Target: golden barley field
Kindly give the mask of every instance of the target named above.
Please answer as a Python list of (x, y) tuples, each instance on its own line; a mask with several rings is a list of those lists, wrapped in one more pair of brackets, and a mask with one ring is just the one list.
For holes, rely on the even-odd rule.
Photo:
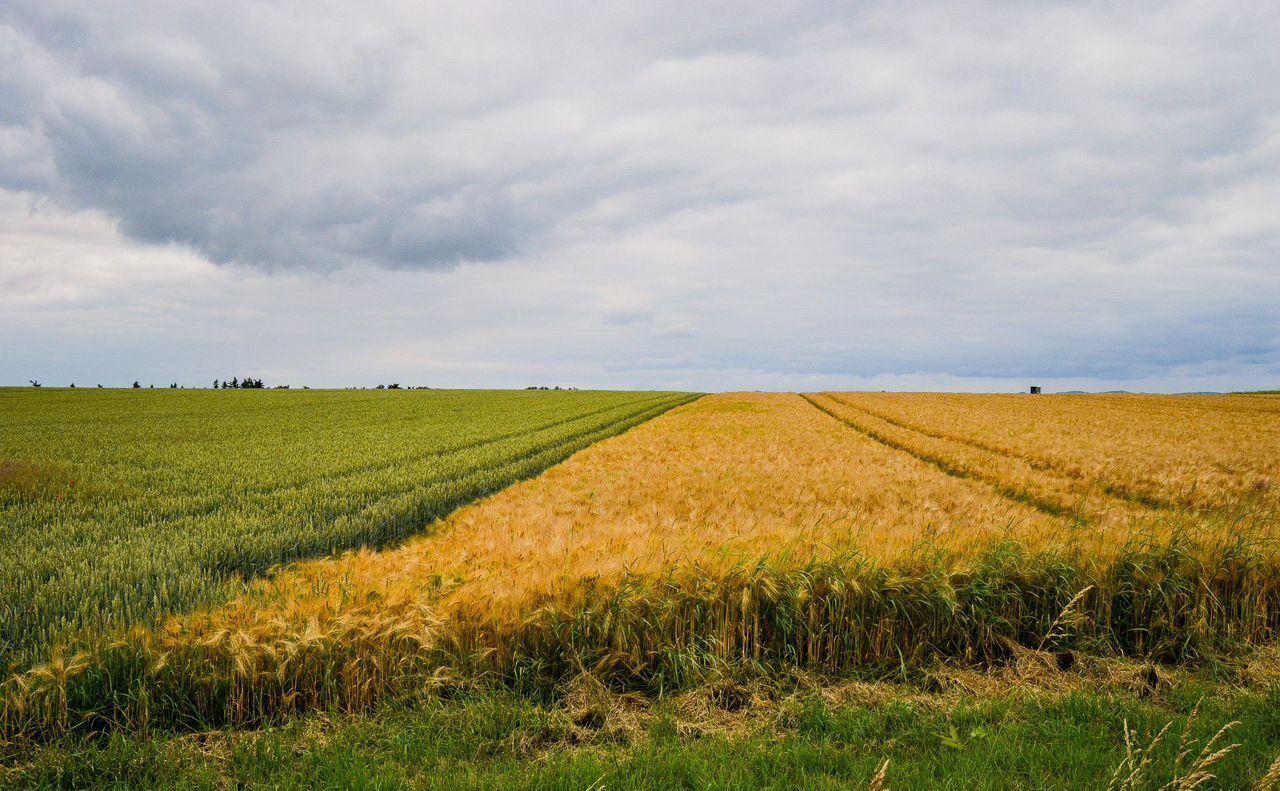
[(433, 532), (390, 552), (358, 552), (337, 559), (300, 564), (266, 584), (251, 606), (332, 606), (346, 596), (419, 594), (426, 578), (448, 586), (448, 601), (512, 610), (586, 579), (618, 579), (625, 573), (652, 574), (674, 567), (695, 565), (724, 569), (739, 561), (767, 556), (794, 563), (856, 547), (883, 557), (899, 556), (926, 538), (959, 549), (1007, 531), (1041, 540), (1059, 533), (1063, 521), (999, 495), (979, 482), (958, 479), (847, 428), (795, 394), (737, 393), (709, 396), (611, 441), (601, 442), (542, 475), (459, 511)]
[(832, 395), (856, 410), (859, 418), (882, 425), (886, 422), (922, 442), (926, 437), (987, 452), (986, 457), (1005, 456), (1054, 476), (1072, 479), (1078, 489), (1086, 487), (1153, 505), (1202, 508), (1229, 505), (1244, 497), (1277, 493), (1280, 482), (1280, 399), (1273, 395), (1178, 396), (1145, 395), (1051, 395), (1032, 398), (1016, 395), (973, 395), (852, 393)]
[(1147, 656), (1171, 663), (1271, 641), (1280, 627), (1280, 569), (1277, 474), (1280, 469), (1280, 397), (1020, 396), (840, 393), (730, 393), (706, 396), (581, 450), (562, 463), (451, 514), (393, 549), (359, 550), (282, 567), (224, 606), (175, 616), (158, 629), (140, 628), (56, 659), (7, 684), (1, 720), (10, 734), (155, 721), (245, 724), (276, 720), (312, 708), (365, 709), (390, 691), (471, 676), (527, 688), (590, 669), (616, 685), (660, 688), (693, 684), (729, 667), (774, 668), (784, 665), (837, 673), (862, 666), (999, 662), (1018, 646)]
[[(1118, 407), (1114, 397), (904, 395), (731, 393), (706, 397), (616, 438), (595, 445), (542, 475), (456, 513), (433, 533), (389, 552), (362, 552), (297, 566), (266, 584), (252, 606), (331, 607), (345, 595), (417, 595), (426, 577), (449, 590), (445, 600), (512, 610), (585, 579), (617, 579), (625, 573), (650, 574), (690, 564), (717, 569), (767, 556), (792, 564), (852, 549), (889, 561), (927, 542), (961, 555), (1002, 535), (1016, 538), (1036, 549), (1073, 542), (1100, 556), (1139, 530), (1165, 531), (1192, 524), (1226, 525), (1206, 513), (1173, 505), (1185, 499), (1203, 508), (1240, 505), (1244, 496), (1275, 502), (1274, 477), (1280, 473), (1280, 416), (1274, 399), (1228, 398), (1220, 409), (1200, 398), (1190, 408), (1171, 398), (1131, 396)], [(1048, 446), (1034, 456), (1035, 439), (1023, 439), (1027, 456), (976, 446), (974, 428), (960, 440), (948, 439), (946, 417), (962, 409), (979, 414), (975, 424), (1038, 427)], [(893, 403), (909, 402), (920, 429), (903, 428), (855, 405)], [(1153, 436), (1152, 426), (1173, 410), (1184, 453), (1173, 452), (1170, 433)], [(1135, 491), (1161, 501), (1156, 506), (1114, 493)], [(996, 437), (1020, 436), (1014, 426)], [(1038, 422), (1029, 412), (1044, 405)]]

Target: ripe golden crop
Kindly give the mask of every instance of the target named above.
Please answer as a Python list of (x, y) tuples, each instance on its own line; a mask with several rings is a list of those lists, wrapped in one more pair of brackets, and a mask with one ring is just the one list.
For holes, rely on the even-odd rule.
[(998, 495), (982, 484), (948, 476), (912, 456), (884, 446), (845, 427), (794, 394), (741, 393), (710, 396), (585, 450), (543, 474), (457, 512), (437, 529), (392, 551), (352, 553), (342, 558), (302, 563), (265, 584), (256, 607), (273, 600), (303, 607), (338, 607), (344, 597), (411, 595), (427, 587), (448, 586), (450, 601), (517, 609), (588, 578), (618, 579), (625, 573), (658, 573), (678, 565), (725, 569), (746, 558), (769, 556), (797, 563), (857, 547), (886, 558), (902, 554), (927, 539), (957, 550), (1006, 532), (1041, 537), (1058, 533), (1063, 520)]
[(834, 395), (868, 419), (888, 420), (906, 432), (965, 443), (1029, 464), (1044, 472), (1122, 497), (1156, 506), (1208, 508), (1230, 505), (1241, 498), (1280, 495), (1280, 397), (1263, 395), (1181, 396), (1113, 394), (1105, 395), (988, 395), (848, 393)]
[[(1187, 417), (1178, 401), (1143, 397), (1117, 415), (1109, 397), (1074, 397), (1063, 405), (1052, 398), (1010, 397), (1023, 421), (1060, 440), (1042, 456), (990, 450), (969, 432), (963, 441), (949, 439), (938, 429), (915, 430), (855, 407), (866, 394), (815, 395), (739, 393), (709, 396), (587, 450), (538, 477), (457, 512), (429, 536), (414, 538), (398, 549), (300, 564), (265, 584), (260, 601), (290, 602), (290, 606), (334, 606), (334, 596), (412, 595), (426, 578), (449, 589), (448, 599), (514, 609), (590, 578), (614, 580), (626, 573), (653, 574), (683, 565), (725, 570), (739, 561), (767, 556), (795, 564), (853, 549), (889, 561), (927, 543), (959, 556), (998, 537), (1013, 537), (1033, 549), (1072, 543), (1080, 552), (1104, 556), (1140, 530), (1164, 531), (1204, 521), (1204, 513), (1177, 509), (1175, 492), (1163, 489), (1171, 505), (1156, 508), (1128, 494), (1151, 468), (1139, 465), (1140, 455), (1120, 457), (1111, 449), (1150, 441), (1144, 436), (1127, 440), (1120, 427), (1130, 413), (1174, 409), (1187, 453), (1220, 441), (1230, 447), (1197, 466), (1167, 449), (1159, 458), (1174, 459), (1185, 478), (1224, 484), (1226, 491), (1199, 491), (1199, 503), (1234, 503), (1242, 489), (1256, 493), (1278, 444), (1221, 436), (1224, 420), (1275, 433), (1276, 428), (1228, 398), (1222, 415), (1203, 399)], [(1002, 398), (964, 395), (905, 396), (908, 402), (993, 410), (978, 425), (999, 421), (1010, 412)], [(1096, 399), (1110, 430), (1102, 437), (1082, 436), (1079, 423), (1088, 419)], [(1100, 458), (1076, 469), (1058, 458), (1090, 458), (1091, 452)], [(1039, 402), (1049, 406), (1038, 422), (1027, 413)], [(923, 427), (933, 412), (912, 413)], [(1220, 458), (1236, 458), (1236, 467), (1226, 468)], [(342, 579), (341, 595), (331, 584)]]

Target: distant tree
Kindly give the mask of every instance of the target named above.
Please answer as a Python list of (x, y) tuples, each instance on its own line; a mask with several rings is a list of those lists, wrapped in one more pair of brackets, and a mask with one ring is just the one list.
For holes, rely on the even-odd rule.
[(219, 389), (219, 382), (216, 378), (213, 382), (213, 388), (215, 389)]
[(239, 389), (239, 380), (234, 377), (229, 384), (230, 387), (234, 389)]
[(70, 385), (70, 388), (74, 389), (76, 386), (74, 382), (73, 381)]
[(37, 387), (37, 388), (42, 386), (40, 382), (36, 380), (29, 380), (29, 384), (30, 383), (32, 387)]
[(97, 388), (102, 388), (103, 386), (104, 385), (98, 384), (97, 383)]
[(132, 386), (134, 389), (138, 389), (142, 387), (141, 386), (139, 382), (135, 380), (135, 381)]
[(385, 389), (385, 386), (381, 384), (378, 384), (375, 389), (381, 390)]
[(387, 389), (392, 389), (397, 390), (402, 389), (400, 384), (398, 383), (395, 383), (388, 385)]
[(170, 389), (177, 389), (179, 385), (175, 382), (170, 385)]

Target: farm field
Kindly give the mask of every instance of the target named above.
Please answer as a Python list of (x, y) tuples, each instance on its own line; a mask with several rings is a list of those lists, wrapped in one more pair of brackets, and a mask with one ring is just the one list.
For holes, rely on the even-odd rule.
[(211, 391), (21, 390), (0, 390), (0, 608), (0, 668), (44, 656), (53, 641), (151, 621), (163, 615), (223, 600), (275, 564), (359, 546), (382, 546), (414, 532), (454, 508), (537, 472), (601, 438), (619, 432), (690, 398), (680, 394), (516, 391)]
[[(1229, 506), (1196, 510), (1144, 505), (1107, 494), (1108, 479), (1052, 474), (1000, 453), (977, 459), (974, 447), (956, 442), (945, 448), (926, 435), (883, 437), (884, 428), (847, 406), (842, 395), (732, 394), (707, 397), (615, 440), (601, 443), (541, 475), (454, 514), (443, 529), (386, 552), (362, 552), (298, 565), (262, 584), (236, 606), (272, 619), (287, 613), (330, 617), (351, 601), (415, 601), (428, 589), (433, 609), (520, 618), (531, 606), (569, 595), (583, 584), (684, 572), (717, 575), (760, 560), (772, 568), (797, 567), (855, 553), (881, 563), (910, 562), (924, 549), (954, 565), (978, 558), (998, 541), (1011, 541), (1031, 552), (1061, 552), (1078, 564), (1105, 566), (1136, 539), (1160, 542), (1176, 534), (1205, 544), (1247, 542), (1259, 552), (1269, 552), (1276, 537), (1275, 495), (1259, 459), (1275, 453), (1268, 414), (1230, 439), (1242, 461), (1237, 475), (1248, 478), (1250, 499), (1232, 499)], [(1114, 435), (1099, 435), (1101, 454)]]
[(960, 398), (934, 394), (847, 393), (829, 396), (852, 409), (867, 428), (910, 437), (907, 442), (941, 441), (957, 459), (966, 451), (977, 459), (975, 470), (987, 460), (1003, 457), (1052, 477), (1066, 480), (1074, 493), (1088, 492), (1157, 507), (1213, 508), (1231, 504), (1242, 498), (1275, 492), (1280, 461), (1280, 399), (1258, 395), (1208, 396), (1061, 395), (1034, 400), (1015, 395), (973, 395)]
[[(700, 397), (658, 394), (497, 394), (454, 415), (459, 424), (546, 405), (537, 419), (488, 431), (517, 437), (569, 435), (546, 460), (449, 498), (449, 515), (420, 531), (441, 509), (409, 513), (384, 506), (373, 484), (343, 500), (347, 480), (336, 473), (311, 503), (350, 502), (396, 525), (369, 518), (358, 538), (336, 531), (290, 556), (265, 528), (263, 562), (236, 570), (255, 579), (217, 584), (138, 619), (100, 620), (102, 634), (5, 683), (1, 727), (12, 743), (113, 732), (249, 729), (321, 717), (367, 718), (397, 734), (442, 699), (475, 694), (480, 713), (444, 702), (449, 717), (497, 716), (513, 730), (567, 749), (583, 737), (580, 710), (559, 710), (588, 677), (607, 699), (605, 721), (633, 701), (709, 694), (712, 707), (758, 709), (789, 685), (806, 702), (832, 679), (875, 679), (920, 705), (981, 705), (983, 683), (963, 674), (1022, 669), (994, 707), (1005, 712), (1074, 705), (1068, 738), (1090, 739), (1088, 721), (1108, 705), (1089, 690), (1111, 683), (1122, 704), (1152, 721), (1193, 715), (1188, 691), (1177, 704), (1144, 699), (1185, 667), (1201, 674), (1178, 684), (1220, 696), (1229, 688), (1263, 713), (1274, 696), (1274, 636), (1280, 625), (1280, 480), (1280, 398), (1262, 395), (1210, 397), (731, 393)], [(1280, 750), (1280, 723), (1260, 712), (1228, 777), (1258, 778)], [(372, 407), (363, 431), (369, 453), (409, 432), (448, 433), (418, 426), (427, 409), (387, 426)], [(886, 747), (858, 758), (851, 776), (866, 782), (896, 739), (885, 723), (869, 727)], [(191, 759), (193, 784), (203, 770), (185, 748), (126, 742), (134, 769), (171, 748)], [(1097, 776), (1125, 758), (1122, 730), (1095, 744)], [(552, 788), (602, 767), (569, 759), (541, 777)], [(906, 752), (900, 779), (940, 772), (933, 755)], [(755, 720), (728, 735), (767, 752), (771, 730)], [(266, 472), (264, 478), (307, 486), (309, 464)], [(39, 483), (7, 504), (25, 515), (52, 484)], [(771, 775), (742, 775), (727, 783), (709, 766), (708, 786), (746, 787)], [(519, 752), (492, 777), (495, 785), (523, 777)], [(25, 777), (51, 777), (55, 753), (41, 752)], [(663, 717), (650, 718), (636, 750), (651, 750)], [(71, 749), (75, 762), (108, 760), (92, 745)], [(644, 786), (638, 775), (614, 771), (610, 787)], [(786, 763), (826, 748), (800, 740)], [(929, 728), (952, 720), (908, 706)], [(552, 738), (539, 717), (571, 718)], [(1209, 719), (1215, 731), (1233, 712), (1220, 704)], [(329, 752), (296, 746), (280, 749), (337, 761)], [(391, 784), (450, 787), (416, 775)], [(283, 494), (255, 511), (264, 519), (288, 499)], [(796, 766), (760, 764), (759, 772), (796, 772)], [(66, 463), (66, 451), (42, 456), (42, 465)], [(686, 761), (713, 760), (677, 743)], [(190, 476), (147, 482), (157, 492)], [(425, 463), (393, 478), (408, 486)], [(144, 626), (160, 612), (175, 612), (154, 628)], [(272, 564), (309, 555), (267, 575)], [(121, 457), (121, 476), (139, 457)], [(1158, 765), (1176, 773), (1172, 755)]]

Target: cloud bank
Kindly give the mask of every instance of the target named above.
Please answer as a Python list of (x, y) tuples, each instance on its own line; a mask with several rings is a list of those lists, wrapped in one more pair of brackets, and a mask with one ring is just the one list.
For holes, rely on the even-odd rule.
[(608, 386), (945, 386), (1022, 380), (1258, 387), (1280, 378), (1280, 10), (1264, 4), (839, 3), (227, 3), (9, 2), (0, 13), (0, 327), (11, 342), (0, 376), (17, 383), (43, 365), (46, 379), (104, 366), (180, 371), (194, 355), (213, 368), (235, 359), (295, 377), (428, 378), (445, 383), (516, 385), (533, 376)]

